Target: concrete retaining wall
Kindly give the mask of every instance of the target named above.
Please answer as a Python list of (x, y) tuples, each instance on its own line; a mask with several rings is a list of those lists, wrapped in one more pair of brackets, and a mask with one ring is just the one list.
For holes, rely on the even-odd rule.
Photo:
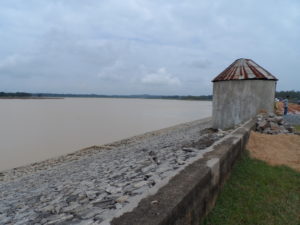
[(223, 184), (229, 175), (234, 164), (244, 149), (249, 136), (250, 131), (254, 124), (253, 120), (248, 122), (234, 131), (229, 135), (206, 150), (202, 157), (188, 166), (177, 175), (170, 180), (168, 184), (161, 188), (157, 193), (142, 200), (134, 210), (126, 213), (119, 217), (114, 219), (110, 224), (117, 225), (183, 225), (198, 224), (213, 207), (215, 203), (218, 194)]
[(229, 81), (224, 81), (214, 82), (213, 91), (213, 127), (216, 128), (225, 129), (233, 127), (254, 117), (259, 111), (264, 110), (268, 112), (273, 112), (274, 108), (274, 101), (275, 95), (276, 81), (270, 80), (233, 80)]

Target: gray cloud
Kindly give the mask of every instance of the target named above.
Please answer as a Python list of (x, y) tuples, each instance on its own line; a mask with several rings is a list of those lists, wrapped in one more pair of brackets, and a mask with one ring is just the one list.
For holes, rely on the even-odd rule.
[(194, 60), (187, 62), (183, 62), (182, 65), (185, 66), (192, 67), (200, 69), (204, 69), (209, 67), (212, 63), (213, 62), (211, 62), (207, 59), (202, 60), (200, 59), (196, 60)]
[(219, 0), (213, 1), (158, 1), (120, 0), (98, 1), (94, 0), (80, 1), (55, 0), (51, 1), (41, 0), (2, 0), (0, 6), (0, 90), (9, 91), (34, 91), (86, 93), (129, 94), (147, 93), (152, 94), (210, 94), (212, 89), (211, 80), (237, 58), (246, 57), (254, 60), (279, 78), (278, 90), (299, 89), (300, 78), (294, 73), (299, 70), (300, 47), (298, 43), (300, 38), (300, 4), (297, 0), (279, 1), (230, 1)]

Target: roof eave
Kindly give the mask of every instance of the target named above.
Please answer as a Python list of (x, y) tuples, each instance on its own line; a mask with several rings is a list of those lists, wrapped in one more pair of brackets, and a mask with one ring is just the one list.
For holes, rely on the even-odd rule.
[(278, 81), (278, 80), (277, 78), (271, 79), (254, 78), (249, 78), (247, 79), (237, 79), (223, 80), (219, 79), (221, 80), (217, 79), (214, 79), (210, 82), (214, 82), (229, 81), (237, 81), (252, 80), (257, 80), (272, 81)]

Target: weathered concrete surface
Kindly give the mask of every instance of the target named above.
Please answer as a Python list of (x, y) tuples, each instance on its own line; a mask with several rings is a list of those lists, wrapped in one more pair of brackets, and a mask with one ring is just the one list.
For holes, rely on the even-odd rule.
[(206, 149), (204, 153), (196, 160), (169, 181), (169, 183), (160, 189), (156, 194), (142, 200), (138, 206), (132, 212), (128, 212), (117, 218), (112, 221), (112, 225), (188, 225), (193, 224), (198, 225), (203, 218), (213, 207), (218, 193), (223, 184), (230, 173), (233, 165), (243, 150), (248, 139), (250, 131), (253, 127), (255, 122), (251, 120), (214, 145)]
[[(140, 200), (156, 192), (181, 170), (207, 152), (207, 147), (226, 135), (226, 132), (204, 129), (211, 126), (211, 119), (209, 118), (149, 133), (101, 147), (95, 147), (57, 158), (0, 173), (0, 224), (108, 224), (113, 217), (120, 215), (133, 209)], [(169, 204), (168, 199), (164, 204)], [(197, 178), (194, 176), (189, 179)]]
[(269, 112), (273, 112), (274, 106), (275, 91), (276, 85), (276, 81), (270, 80), (232, 80), (230, 81), (224, 81), (214, 82), (213, 87), (213, 127), (223, 129), (231, 128), (254, 117), (258, 113), (262, 110)]

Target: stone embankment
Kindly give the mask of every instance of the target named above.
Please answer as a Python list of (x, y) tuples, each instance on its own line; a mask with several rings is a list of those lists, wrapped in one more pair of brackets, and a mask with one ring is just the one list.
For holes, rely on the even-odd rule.
[[(294, 129), (292, 125), (288, 122), (287, 117), (289, 115), (282, 117), (283, 116), (278, 116), (273, 113), (261, 113), (263, 114), (258, 114), (256, 117), (256, 131), (261, 133), (268, 134), (285, 134), (294, 133)], [(293, 115), (296, 116), (298, 115)]]
[(7, 171), (3, 171), (0, 175), (0, 224), (49, 224), (108, 224), (113, 218), (133, 209), (144, 198), (158, 190), (179, 172), (196, 159), (200, 158), (207, 152), (207, 148), (230, 132), (209, 129), (211, 122), (209, 118), (149, 133), (101, 147), (94, 147), (61, 157)]

